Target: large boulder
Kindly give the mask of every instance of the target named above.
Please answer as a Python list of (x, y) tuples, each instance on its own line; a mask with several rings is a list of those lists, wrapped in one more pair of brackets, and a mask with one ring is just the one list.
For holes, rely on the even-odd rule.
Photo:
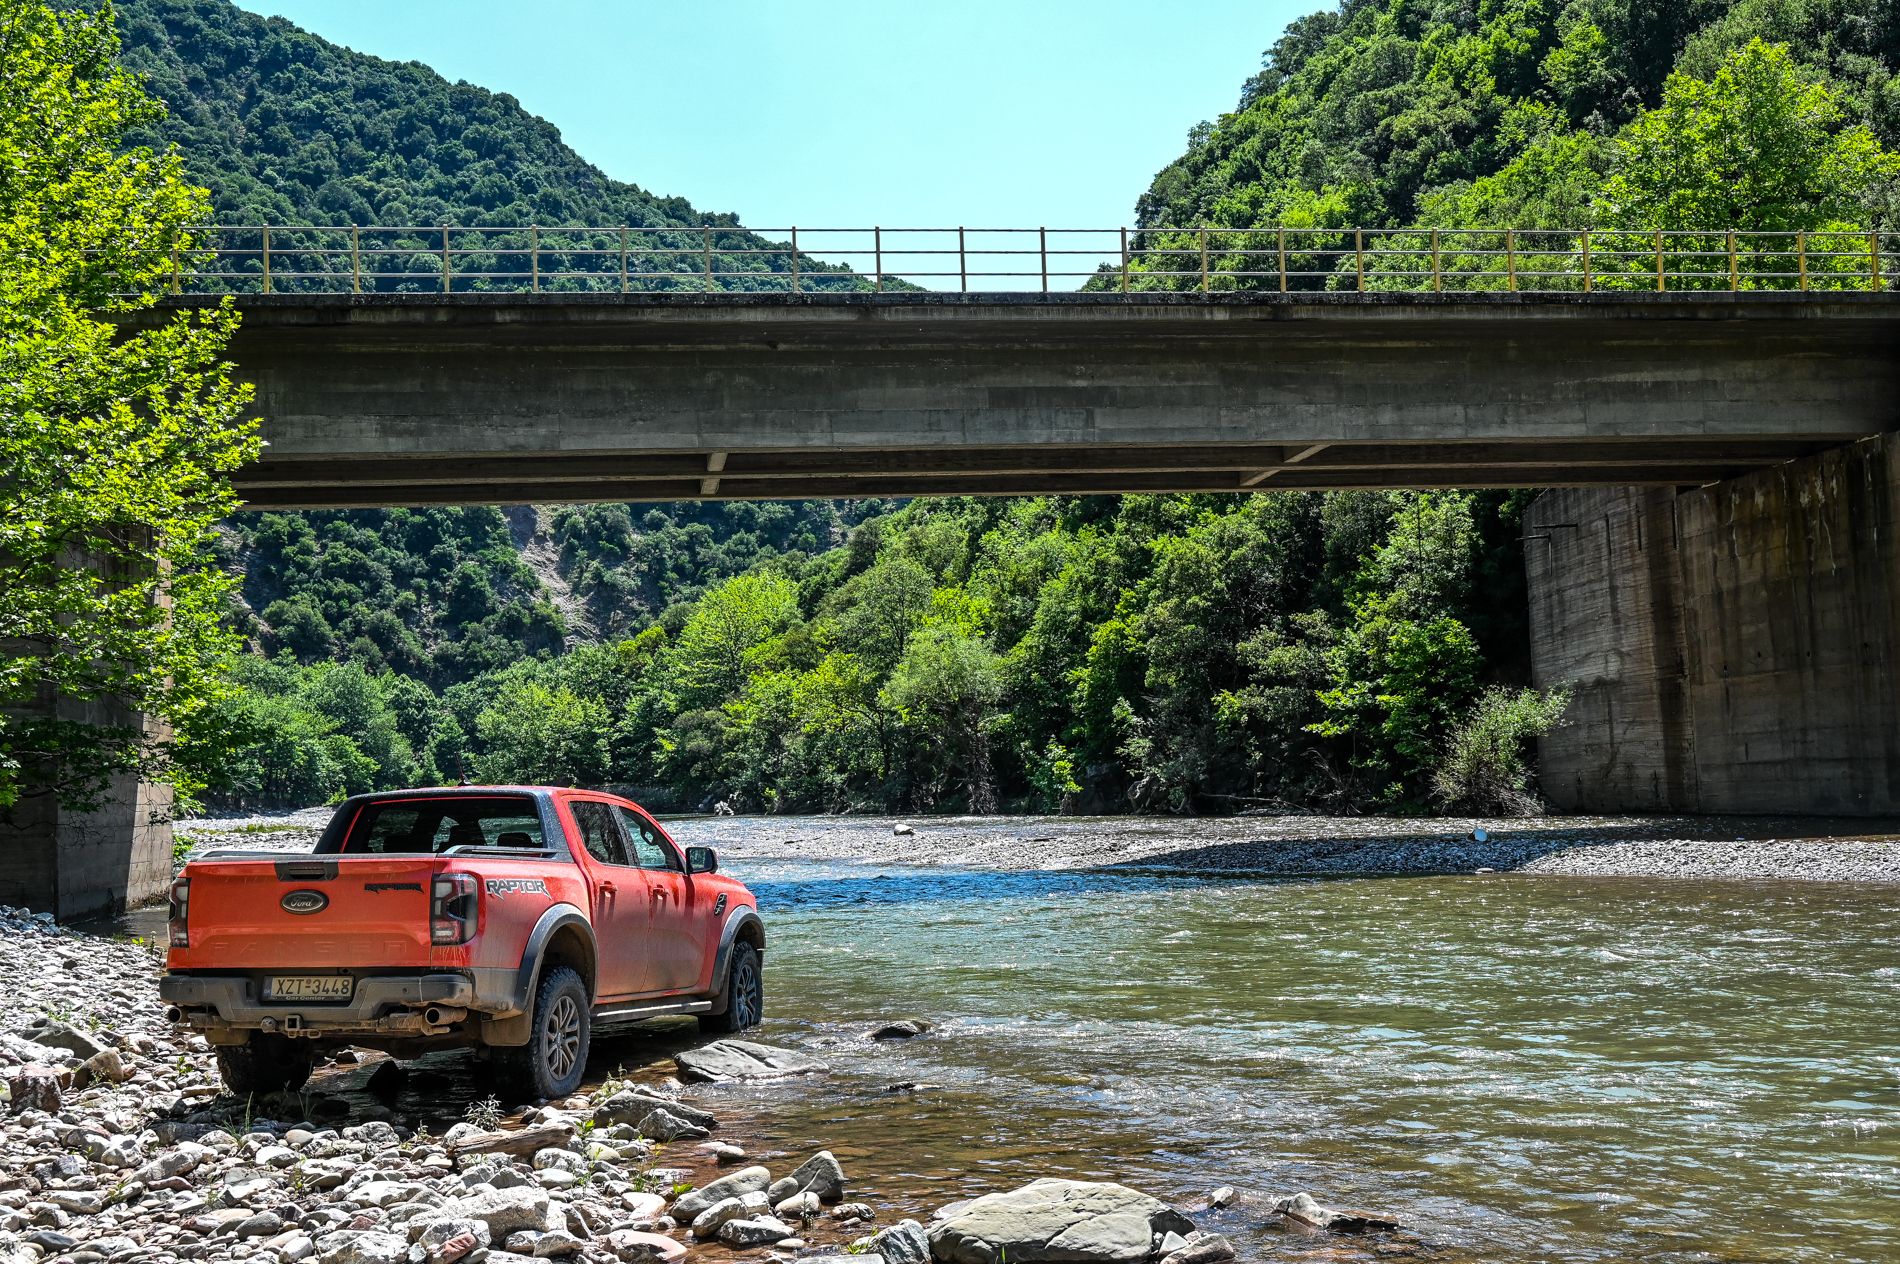
[(846, 1179), (840, 1164), (830, 1150), (821, 1150), (803, 1163), (788, 1176), (774, 1183), (767, 1192), (773, 1206), (798, 1194), (808, 1192), (814, 1193), (824, 1203), (837, 1203), (842, 1201), (846, 1186)]
[(741, 1199), (748, 1194), (763, 1194), (771, 1183), (769, 1170), (762, 1166), (753, 1166), (736, 1171), (683, 1195), (674, 1203), (671, 1213), (676, 1222), (691, 1224), (698, 1215), (716, 1204), (729, 1198)]
[(871, 1237), (869, 1249), (880, 1257), (885, 1264), (930, 1264), (932, 1252), (927, 1232), (919, 1222), (913, 1219), (905, 1219), (894, 1225), (881, 1230)]
[(682, 1051), (674, 1056), (685, 1080), (697, 1082), (714, 1082), (779, 1078), (801, 1074), (822, 1073), (826, 1068), (822, 1062), (794, 1052), (743, 1040), (722, 1040), (696, 1049)]
[(63, 1021), (49, 1019), (40, 1024), (18, 1029), (15, 1034), (19, 1037), (50, 1048), (63, 1049), (75, 1055), (82, 1061), (103, 1052), (108, 1046), (93, 1036)]
[(656, 1110), (661, 1110), (693, 1126), (711, 1131), (717, 1127), (717, 1119), (711, 1113), (690, 1104), (639, 1089), (627, 1089), (615, 1094), (597, 1108), (594, 1115), (595, 1125), (603, 1127), (619, 1124), (639, 1125)]
[(48, 1114), (58, 1114), (62, 1105), (59, 1081), (60, 1073), (54, 1068), (38, 1065), (30, 1065), (11, 1072), (8, 1077), (9, 1111), (16, 1115), (30, 1109)]
[(404, 1237), (385, 1232), (344, 1230), (327, 1234), (317, 1239), (315, 1244), (321, 1264), (406, 1264), (410, 1245)]
[(1170, 1232), (1184, 1235), (1195, 1231), (1190, 1219), (1154, 1198), (1118, 1184), (1043, 1178), (1015, 1191), (984, 1196), (962, 1206), (928, 1232), (932, 1253), (938, 1264), (1028, 1264), (1063, 1262), (1070, 1264), (1138, 1264), (1155, 1256), (1162, 1238)]
[(770, 1216), (728, 1220), (719, 1228), (718, 1237), (722, 1243), (741, 1249), (772, 1244), (794, 1236), (794, 1231), (789, 1225)]
[(682, 1117), (673, 1110), (665, 1107), (654, 1107), (632, 1125), (641, 1137), (660, 1142), (704, 1138), (709, 1135), (708, 1129)]
[(621, 1229), (608, 1234), (602, 1241), (604, 1246), (615, 1254), (625, 1264), (678, 1264), (688, 1254), (685, 1245), (665, 1235), (635, 1230)]
[(501, 1189), (491, 1189), (447, 1204), (434, 1213), (434, 1218), (479, 1221), (486, 1226), (493, 1239), (505, 1239), (508, 1234), (523, 1229), (547, 1230), (553, 1227), (551, 1201), (547, 1190), (534, 1185), (524, 1185)]
[(703, 1241), (716, 1237), (721, 1226), (730, 1220), (765, 1214), (771, 1210), (763, 1193), (752, 1192), (742, 1196), (725, 1198), (700, 1212), (691, 1222), (690, 1231), (695, 1238)]
[(1369, 1233), (1396, 1230), (1400, 1222), (1396, 1217), (1361, 1209), (1344, 1209), (1328, 1207), (1319, 1203), (1309, 1193), (1301, 1193), (1275, 1202), (1274, 1212), (1309, 1228), (1339, 1233)]

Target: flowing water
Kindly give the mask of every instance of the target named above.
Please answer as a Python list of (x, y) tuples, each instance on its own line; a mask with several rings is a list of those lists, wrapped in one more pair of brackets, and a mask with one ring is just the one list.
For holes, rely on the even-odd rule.
[[(1195, 1218), (1241, 1243), (1244, 1259), (1295, 1260), (1822, 1262), (1900, 1261), (1900, 887), (1890, 885), (1500, 875), (1282, 881), (1082, 869), (1051, 872), (951, 868), (776, 855), (746, 822), (681, 824), (682, 842), (720, 842), (728, 870), (752, 883), (768, 925), (766, 1042), (808, 1048), (831, 1063), (826, 1077), (698, 1090), (734, 1138), (775, 1168), (828, 1145), (884, 1220), (1050, 1175), (1123, 1181), (1193, 1210), (1219, 1184), (1244, 1191), (1239, 1206)], [(1267, 1214), (1274, 1197), (1305, 1190), (1325, 1202), (1397, 1213), (1407, 1230), (1368, 1240), (1296, 1236)], [(591, 1074), (662, 1073), (695, 1031), (673, 1024), (596, 1040)], [(464, 1054), (448, 1054), (395, 1106), (406, 1114), (455, 1118), (475, 1084)], [(899, 1016), (927, 1019), (935, 1029), (911, 1042), (870, 1042), (867, 1031)]]
[[(821, 1141), (839, 1152), (870, 1202), (920, 1209), (1049, 1174), (1121, 1180), (1187, 1206), (1221, 1183), (1263, 1199), (1307, 1189), (1323, 1200), (1400, 1213), (1412, 1232), (1361, 1248), (1275, 1232), (1260, 1200), (1198, 1220), (1239, 1237), (1258, 1259), (1369, 1258), (1392, 1252), (1446, 1260), (1842, 1261), (1900, 1259), (1900, 914), (1891, 888), (1809, 883), (1730, 883), (1502, 876), (1277, 882), (1073, 872), (986, 872), (735, 858), (730, 868), (753, 884), (771, 929), (767, 1041), (825, 1043), (833, 1074), (800, 1085), (718, 1090), (754, 1133), (791, 1151)], [(862, 1033), (899, 1015), (938, 1024), (918, 1041), (870, 1043)]]

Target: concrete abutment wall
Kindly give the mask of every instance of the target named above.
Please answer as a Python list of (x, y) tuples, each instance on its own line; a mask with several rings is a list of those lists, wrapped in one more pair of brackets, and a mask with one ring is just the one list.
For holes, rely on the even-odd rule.
[(1889, 815), (1900, 811), (1900, 546), (1900, 438), (1888, 434), (1689, 492), (1660, 489), (1573, 489), (1544, 493), (1527, 514), (1526, 545), (1535, 683), (1574, 689), (1569, 722), (1542, 741), (1542, 788), (1557, 810)]

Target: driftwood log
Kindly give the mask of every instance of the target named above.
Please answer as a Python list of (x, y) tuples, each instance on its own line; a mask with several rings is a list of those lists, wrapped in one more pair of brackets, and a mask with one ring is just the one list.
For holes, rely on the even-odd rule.
[(517, 1130), (488, 1132), (466, 1137), (452, 1144), (448, 1149), (457, 1160), (475, 1154), (506, 1154), (519, 1157), (528, 1157), (545, 1148), (565, 1148), (574, 1138), (576, 1130), (570, 1123), (551, 1123), (531, 1126)]

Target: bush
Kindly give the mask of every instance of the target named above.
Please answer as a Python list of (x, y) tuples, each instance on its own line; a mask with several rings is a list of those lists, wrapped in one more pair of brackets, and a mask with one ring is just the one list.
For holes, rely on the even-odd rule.
[(1447, 809), (1520, 816), (1537, 815), (1543, 806), (1531, 789), (1527, 743), (1558, 725), (1572, 695), (1562, 687), (1545, 694), (1533, 689), (1494, 687), (1484, 690), (1454, 731), (1444, 757), (1433, 778), (1433, 795)]

